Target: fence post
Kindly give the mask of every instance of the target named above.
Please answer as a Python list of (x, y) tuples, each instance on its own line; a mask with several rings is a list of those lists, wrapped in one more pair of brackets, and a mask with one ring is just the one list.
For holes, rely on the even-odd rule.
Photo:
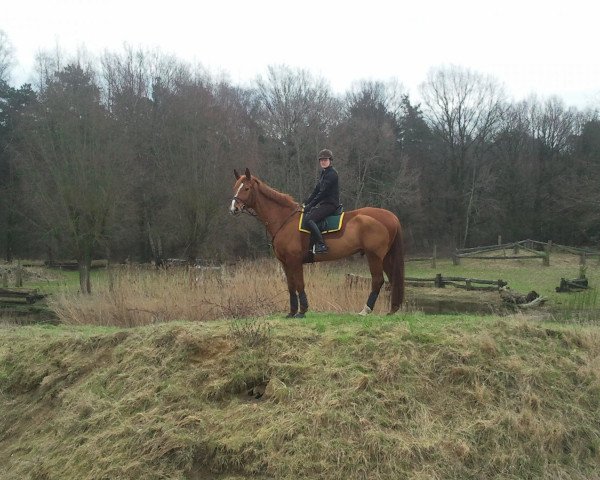
[(442, 275), (443, 274), (440, 273), (436, 274), (435, 283), (435, 287), (440, 288), (444, 288), (444, 284), (443, 280)]
[(459, 265), (460, 263), (460, 258), (458, 255), (458, 251), (456, 250), (452, 256), (453, 264), (454, 265)]
[(436, 268), (437, 250), (437, 246), (435, 243), (433, 247), (432, 263), (431, 265), (434, 270)]
[(543, 258), (543, 265), (546, 266), (550, 266), (550, 254), (552, 246), (552, 242), (550, 239), (544, 247), (545, 254)]
[(2, 274), (2, 285), (4, 288), (8, 288), (8, 274), (5, 270)]
[(15, 273), (15, 286), (18, 287), (22, 287), (23, 285), (22, 272), (21, 266), (19, 261), (16, 268)]
[(580, 255), (580, 263), (578, 263), (582, 266), (585, 266), (586, 264), (586, 254), (585, 252), (581, 252)]
[(519, 244), (515, 242), (515, 244), (513, 246), (513, 253), (514, 255), (518, 255), (519, 253)]

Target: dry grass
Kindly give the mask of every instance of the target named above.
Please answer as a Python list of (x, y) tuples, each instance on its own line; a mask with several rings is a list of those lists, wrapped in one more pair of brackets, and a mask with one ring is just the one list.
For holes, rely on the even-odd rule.
[[(258, 261), (243, 261), (231, 267), (204, 269), (179, 269), (159, 270), (137, 267), (114, 269), (103, 282), (97, 282), (93, 296), (83, 296), (65, 287), (55, 294), (48, 302), (63, 323), (131, 327), (180, 320), (203, 321), (227, 318), (247, 318), (287, 312), (289, 308), (289, 299), (285, 277), (282, 268), (274, 258)], [(345, 280), (338, 265), (317, 264), (305, 266), (305, 280), (311, 312), (357, 312), (361, 310), (369, 293), (369, 287), (349, 289), (345, 288)], [(382, 292), (375, 312), (386, 312), (389, 305), (389, 294)]]
[[(373, 317), (366, 322), (353, 316), (315, 314), (309, 321), (269, 320), (268, 331), (257, 327), (261, 341), (251, 343), (243, 329), (232, 329), (230, 322), (177, 323), (124, 330), (83, 327), (34, 327), (6, 329), (0, 341), (0, 478), (82, 478), (295, 479), (302, 478), (357, 479), (425, 478), (429, 479), (534, 478), (563, 479), (598, 479), (600, 464), (600, 335), (596, 327), (562, 326), (526, 321), (525, 317), (476, 319), (415, 314), (399, 318)], [(262, 398), (246, 395), (262, 387)]]
[[(64, 282), (51, 296), (50, 305), (63, 323), (131, 327), (179, 320), (202, 321), (230, 318), (245, 318), (287, 313), (289, 304), (286, 280), (282, 268), (274, 258), (255, 261), (245, 261), (218, 269), (192, 269), (176, 268), (161, 270), (139, 267), (121, 267), (102, 273), (95, 279), (92, 296), (80, 296), (75, 287)], [(464, 276), (473, 278), (504, 279), (514, 291), (525, 293), (534, 290), (548, 299), (546, 311), (562, 321), (575, 321), (598, 322), (600, 309), (594, 289), (600, 282), (600, 266), (596, 261), (588, 262), (587, 273), (592, 289), (588, 293), (574, 294), (555, 293), (561, 277), (576, 278), (579, 272), (578, 257), (562, 254), (554, 254), (549, 268), (537, 260), (494, 261), (490, 260), (463, 260), (460, 266), (454, 266), (450, 260), (439, 261), (435, 271), (423, 265), (407, 264), (407, 275), (429, 277), (440, 271), (446, 276)], [(348, 261), (304, 266), (306, 290), (311, 312), (351, 313), (361, 311), (371, 288), (368, 280), (348, 289), (344, 275), (351, 272), (368, 278), (367, 261), (358, 257)], [(422, 309), (431, 312), (467, 311), (487, 313), (501, 312), (504, 308), (498, 295), (493, 292), (468, 292), (449, 287), (444, 289), (407, 287), (406, 299), (409, 312)], [(389, 306), (389, 293), (383, 289), (375, 309), (375, 314), (387, 313)]]

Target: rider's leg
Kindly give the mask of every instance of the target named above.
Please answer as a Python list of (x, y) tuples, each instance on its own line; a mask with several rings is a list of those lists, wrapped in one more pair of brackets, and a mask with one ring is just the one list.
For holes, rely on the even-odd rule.
[(328, 204), (319, 204), (314, 207), (305, 215), (303, 225), (311, 231), (312, 238), (315, 240), (314, 253), (319, 254), (327, 253), (328, 249), (324, 242), (323, 237), (318, 227), (317, 223), (323, 220), (330, 215), (336, 210), (337, 206)]

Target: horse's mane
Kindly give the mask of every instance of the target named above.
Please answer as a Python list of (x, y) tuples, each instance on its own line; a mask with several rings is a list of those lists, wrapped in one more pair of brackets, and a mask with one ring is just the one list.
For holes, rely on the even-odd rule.
[(260, 191), (264, 196), (272, 200), (281, 205), (287, 206), (291, 204), (295, 204), (297, 203), (291, 195), (286, 194), (282, 193), (271, 187), (262, 181), (255, 177), (254, 178), (256, 181)]

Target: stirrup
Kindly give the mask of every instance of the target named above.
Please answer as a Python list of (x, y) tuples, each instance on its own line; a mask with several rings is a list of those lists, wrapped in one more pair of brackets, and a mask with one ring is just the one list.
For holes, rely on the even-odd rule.
[(324, 254), (328, 252), (328, 248), (325, 243), (318, 243), (314, 245), (312, 250), (313, 254)]

